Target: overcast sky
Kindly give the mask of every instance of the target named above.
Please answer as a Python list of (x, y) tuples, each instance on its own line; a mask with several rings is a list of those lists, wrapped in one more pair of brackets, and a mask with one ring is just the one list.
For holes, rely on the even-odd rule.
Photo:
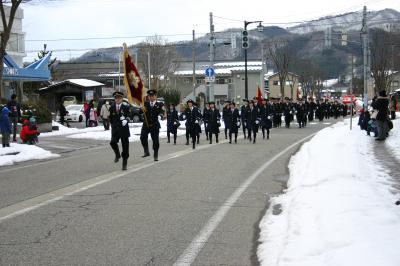
[[(24, 11), (23, 30), (26, 34), (26, 49), (29, 56), (24, 60), (29, 61), (37, 54), (30, 52), (40, 50), (46, 42), (49, 50), (66, 50), (71, 49), (72, 51), (54, 53), (59, 59), (66, 60), (72, 57), (76, 57), (89, 49), (102, 47), (121, 46), (123, 42), (133, 44), (145, 40), (144, 36), (161, 35), (169, 41), (186, 40), (191, 39), (192, 29), (195, 29), (198, 35), (203, 35), (209, 31), (209, 13), (213, 11), (214, 17), (215, 30), (220, 31), (233, 27), (243, 27), (243, 21), (262, 20), (267, 24), (282, 23), (297, 21), (306, 21), (329, 15), (335, 15), (343, 13), (362, 10), (365, 4), (369, 10), (378, 10), (386, 8), (392, 8), (400, 11), (400, 0), (338, 0), (334, 1), (318, 0), (304, 0), (300, 1), (286, 0), (273, 1), (259, 0), (236, 1), (232, 0), (204, 0), (198, 1), (178, 0), (61, 0), (54, 2), (41, 1), (41, 4), (32, 4), (35, 0), (30, 4), (22, 5)], [(67, 39), (90, 39), (72, 41)], [(89, 38), (109, 38), (92, 40)]]

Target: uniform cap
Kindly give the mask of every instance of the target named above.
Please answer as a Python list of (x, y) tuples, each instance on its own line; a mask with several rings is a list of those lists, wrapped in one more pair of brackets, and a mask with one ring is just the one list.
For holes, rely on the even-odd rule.
[(147, 91), (147, 95), (153, 95), (157, 94), (156, 90), (151, 89)]
[(118, 91), (117, 91), (113, 93), (113, 96), (116, 97), (123, 97), (124, 95), (122, 92)]

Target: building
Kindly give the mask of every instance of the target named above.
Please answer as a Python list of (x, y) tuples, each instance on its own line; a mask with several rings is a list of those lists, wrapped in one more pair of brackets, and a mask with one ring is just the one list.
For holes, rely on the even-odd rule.
[[(245, 66), (244, 62), (222, 62), (214, 64), (215, 73), (214, 92), (214, 98), (217, 105), (223, 104), (227, 100), (235, 99), (236, 104), (240, 104), (245, 97)], [(208, 99), (210, 85), (205, 78), (205, 71), (209, 66), (208, 62), (196, 62), (197, 67), (193, 77), (193, 69), (181, 69), (174, 72), (170, 79), (169, 84), (171, 87), (179, 89), (184, 100), (189, 99), (194, 99), (200, 95), (204, 95)], [(248, 63), (248, 97), (253, 98), (256, 94), (257, 87), (262, 83), (262, 65), (261, 61), (252, 61)]]
[(390, 86), (388, 92), (391, 93), (396, 92), (400, 92), (400, 71), (395, 71), (389, 76), (390, 82)]
[(282, 95), (280, 85), (279, 77), (279, 73), (275, 73), (270, 75), (266, 75), (265, 77), (266, 81), (266, 88), (269, 92), (269, 97), (272, 98), (284, 98), (286, 97), (291, 98), (295, 100), (297, 99), (297, 94), (299, 86), (299, 76), (293, 73), (289, 72), (287, 75), (285, 84), (284, 89), (284, 95)]
[[(7, 46), (6, 51), (8, 56), (10, 56), (17, 66), (23, 66), (23, 59), (26, 55), (25, 48), (25, 34), (22, 30), (22, 21), (24, 17), (23, 9), (19, 8), (16, 13), (14, 21), (9, 40)], [(5, 76), (3, 83), (3, 90), (0, 94), (5, 98), (9, 98), (11, 94), (15, 92), (16, 90), (18, 79), (7, 79)], [(11, 7), (3, 4), (6, 15), (7, 19), (10, 13)], [(0, 32), (2, 32), (4, 28), (3, 25), (2, 20), (0, 20)], [(15, 74), (11, 69), (10, 74)], [(8, 74), (6, 71), (5, 74)]]
[(94, 100), (97, 102), (100, 97), (102, 97), (102, 92), (104, 84), (100, 83), (96, 81), (85, 79), (69, 79), (59, 82), (55, 83), (47, 87), (39, 89), (39, 93), (42, 99), (44, 99), (47, 103), (48, 108), (53, 111), (57, 110), (61, 101), (63, 97), (68, 96), (73, 96), (79, 102)]

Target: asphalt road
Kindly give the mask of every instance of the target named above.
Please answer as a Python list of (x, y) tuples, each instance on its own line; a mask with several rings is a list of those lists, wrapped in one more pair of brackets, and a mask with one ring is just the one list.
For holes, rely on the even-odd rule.
[(0, 168), (0, 265), (219, 265), (257, 265), (258, 224), (268, 207), (268, 198), (281, 192), (288, 177), (287, 165), (291, 155), (297, 151), (302, 142), (329, 124), (313, 123), (303, 129), (293, 128), (272, 129), (270, 141), (258, 138), (256, 145), (240, 138), (237, 144), (228, 144), (224, 139), (218, 144), (208, 145), (202, 134), (201, 143), (195, 151), (184, 144), (184, 137), (178, 138), (178, 145), (167, 144), (165, 139), (161, 140), (160, 161), (154, 163), (151, 157), (141, 158), (143, 151), (139, 142), (131, 143), (128, 171), (122, 172), (120, 163), (114, 165), (112, 150), (106, 141), (74, 140), (63, 137), (43, 138), (40, 142), (41, 146), (61, 154), (60, 158), (44, 161), (31, 161), (7, 167)]

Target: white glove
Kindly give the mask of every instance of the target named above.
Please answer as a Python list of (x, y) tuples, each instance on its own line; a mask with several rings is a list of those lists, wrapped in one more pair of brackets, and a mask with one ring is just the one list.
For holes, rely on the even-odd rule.
[(159, 120), (162, 120), (163, 118), (160, 114), (158, 117)]
[(177, 125), (176, 121), (175, 123), (174, 121), (174, 125)]
[(123, 120), (125, 120), (125, 118), (126, 117), (122, 116), (120, 118), (121, 122)]
[(257, 119), (255, 122), (258, 126), (259, 122)]
[(186, 119), (186, 115), (183, 115), (182, 118), (185, 119)]
[(244, 121), (243, 126), (246, 127), (246, 122), (245, 123)]
[(122, 123), (123, 126), (126, 126), (128, 122), (127, 120), (123, 120)]
[(198, 124), (200, 122), (197, 120), (195, 120), (195, 123)]
[(237, 122), (237, 126), (240, 126), (240, 122)]
[(270, 116), (266, 117), (269, 119), (270, 119)]

